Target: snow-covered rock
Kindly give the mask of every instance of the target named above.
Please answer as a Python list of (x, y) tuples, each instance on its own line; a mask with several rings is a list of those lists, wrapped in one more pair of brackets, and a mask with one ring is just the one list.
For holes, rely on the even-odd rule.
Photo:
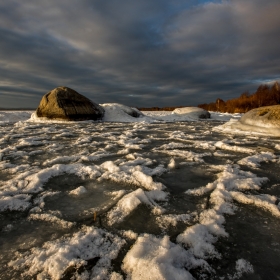
[(137, 121), (137, 118), (141, 118), (145, 115), (136, 108), (132, 108), (128, 106), (122, 104), (116, 103), (106, 103), (104, 104), (99, 104), (104, 108), (105, 112), (103, 119), (103, 121), (116, 122), (133, 122)]
[(184, 107), (182, 108), (178, 108), (173, 111), (172, 114), (182, 115), (186, 115), (192, 117), (200, 118), (201, 119), (205, 119), (210, 118), (210, 113), (207, 111), (201, 108), (197, 107)]
[(244, 114), (238, 121), (233, 119), (226, 123), (222, 125), (215, 128), (214, 130), (236, 133), (246, 133), (244, 134), (253, 133), (258, 133), (268, 135), (280, 136), (280, 105), (275, 105), (271, 106), (267, 106), (254, 109)]
[(268, 128), (269, 127), (274, 128), (278, 128), (280, 131), (280, 105), (275, 105), (273, 106), (267, 106), (253, 109), (243, 115), (240, 119), (240, 123), (247, 125), (251, 125), (255, 126)]

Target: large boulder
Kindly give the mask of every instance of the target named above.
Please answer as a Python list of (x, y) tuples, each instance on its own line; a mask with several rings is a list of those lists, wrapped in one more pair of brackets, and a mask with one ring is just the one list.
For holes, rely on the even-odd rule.
[(280, 105), (275, 105), (271, 106), (266, 106), (253, 109), (246, 113), (240, 118), (239, 122), (245, 125), (258, 126), (256, 127), (276, 128), (280, 129)]
[(58, 120), (81, 121), (86, 120), (97, 120), (102, 119), (104, 113), (104, 109), (100, 106), (72, 89), (67, 87), (57, 87), (48, 93), (44, 95), (36, 111), (36, 117), (39, 118)]
[(197, 107), (185, 107), (181, 108), (178, 108), (173, 111), (172, 110), (172, 114), (181, 115), (189, 116), (194, 118), (205, 119), (210, 118), (211, 116), (209, 112), (201, 108)]

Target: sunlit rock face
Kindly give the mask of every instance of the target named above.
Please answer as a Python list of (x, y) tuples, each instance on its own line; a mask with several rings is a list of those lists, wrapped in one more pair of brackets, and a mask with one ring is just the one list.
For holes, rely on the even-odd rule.
[(279, 128), (280, 130), (280, 105), (275, 105), (271, 106), (266, 106), (258, 108), (251, 110), (243, 115), (239, 121), (243, 124), (256, 126), (261, 127)]
[(76, 121), (91, 120), (97, 120), (102, 118), (104, 114), (104, 109), (100, 106), (72, 89), (67, 87), (57, 87), (48, 93), (44, 95), (36, 111), (36, 115), (40, 118), (62, 120)]
[(211, 117), (210, 113), (207, 111), (201, 108), (195, 107), (185, 107), (181, 108), (178, 108), (173, 111), (172, 114), (181, 115), (188, 115), (195, 116), (200, 119), (206, 119)]

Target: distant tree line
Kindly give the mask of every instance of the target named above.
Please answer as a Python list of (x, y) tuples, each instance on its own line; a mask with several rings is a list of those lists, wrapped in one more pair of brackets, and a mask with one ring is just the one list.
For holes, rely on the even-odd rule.
[(264, 106), (276, 105), (280, 104), (280, 86), (276, 81), (271, 87), (267, 85), (260, 85), (255, 93), (251, 94), (247, 91), (241, 94), (240, 97), (232, 99), (225, 101), (219, 98), (214, 102), (207, 104), (201, 104), (197, 106), (208, 111), (213, 111), (233, 113), (244, 113), (252, 109)]

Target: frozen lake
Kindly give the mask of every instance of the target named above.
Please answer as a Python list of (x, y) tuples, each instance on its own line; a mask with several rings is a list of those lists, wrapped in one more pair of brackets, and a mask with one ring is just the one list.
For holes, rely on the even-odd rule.
[[(280, 138), (252, 133), (234, 134), (213, 129), (234, 116), (228, 115), (215, 115), (213, 120), (174, 122), (129, 122), (41, 123), (25, 122), (26, 115), (15, 114), (5, 123), (6, 114), (0, 124), (0, 273), (0, 279), (154, 279), (280, 279), (280, 174), (279, 170)], [(164, 114), (149, 112), (149, 116)]]

